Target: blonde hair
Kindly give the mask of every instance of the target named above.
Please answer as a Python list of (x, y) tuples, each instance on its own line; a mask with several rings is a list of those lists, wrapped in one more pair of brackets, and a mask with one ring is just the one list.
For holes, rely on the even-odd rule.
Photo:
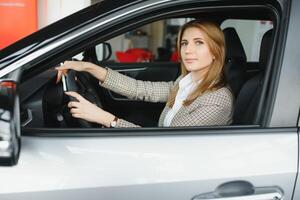
[[(189, 22), (182, 26), (181, 30), (179, 31), (177, 43), (177, 49), (180, 60), (181, 58), (181, 45), (182, 36), (185, 30), (189, 28), (197, 28), (201, 30), (204, 34), (204, 39), (208, 45), (210, 51), (214, 58), (212, 62), (209, 67), (209, 69), (205, 75), (201, 82), (197, 87), (187, 98), (183, 103), (184, 106), (188, 106), (198, 97), (204, 93), (208, 91), (214, 91), (226, 85), (224, 74), (225, 48), (225, 42), (223, 33), (219, 26), (211, 22), (207, 21), (194, 20)], [(172, 91), (168, 99), (167, 104), (170, 108), (174, 105), (176, 95), (180, 86), (177, 84)], [(181, 61), (181, 76), (185, 76), (188, 72), (182, 61)]]

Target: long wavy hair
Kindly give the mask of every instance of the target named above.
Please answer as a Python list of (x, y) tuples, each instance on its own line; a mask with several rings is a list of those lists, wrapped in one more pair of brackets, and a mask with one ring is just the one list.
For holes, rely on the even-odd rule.
[[(182, 26), (181, 30), (179, 31), (177, 43), (177, 49), (180, 61), (181, 59), (181, 42), (183, 34), (188, 28), (197, 28), (201, 30), (203, 34), (204, 39), (208, 45), (210, 51), (214, 58), (212, 62), (209, 67), (209, 69), (203, 78), (201, 82), (191, 94), (187, 98), (183, 103), (184, 107), (189, 105), (202, 94), (208, 91), (214, 91), (220, 88), (225, 86), (226, 84), (224, 73), (225, 51), (225, 44), (224, 35), (222, 31), (219, 26), (212, 22), (198, 20), (194, 20), (189, 22)], [(177, 84), (171, 92), (167, 102), (167, 105), (171, 108), (174, 106), (175, 98), (179, 88), (179, 84)], [(182, 61), (181, 63), (181, 75), (182, 77), (188, 74), (187, 70)]]

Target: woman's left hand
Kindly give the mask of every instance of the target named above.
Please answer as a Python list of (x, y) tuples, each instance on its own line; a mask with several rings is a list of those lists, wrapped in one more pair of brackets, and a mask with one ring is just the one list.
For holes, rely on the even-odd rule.
[(76, 101), (71, 101), (67, 104), (70, 109), (70, 113), (71, 113), (73, 117), (83, 119), (87, 121), (101, 124), (107, 127), (110, 127), (110, 123), (114, 120), (115, 116), (110, 113), (109, 113), (98, 107), (94, 104), (90, 102), (83, 97), (77, 93), (72, 91), (66, 92), (66, 94), (73, 97), (78, 100)]

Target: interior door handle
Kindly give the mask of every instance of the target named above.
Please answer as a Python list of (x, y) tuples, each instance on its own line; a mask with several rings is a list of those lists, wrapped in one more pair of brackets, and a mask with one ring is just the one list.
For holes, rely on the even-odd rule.
[(32, 111), (30, 109), (26, 108), (27, 109), (23, 112), (26, 112), (25, 115), (27, 118), (21, 122), (21, 126), (23, 127), (30, 123), (33, 119), (32, 115)]
[(255, 187), (250, 183), (246, 181), (231, 181), (233, 182), (229, 182), (222, 184), (216, 188), (214, 192), (212, 192), (201, 194), (195, 196), (190, 200), (279, 200), (283, 199), (283, 194), (282, 190), (278, 187), (274, 186), (275, 187)]

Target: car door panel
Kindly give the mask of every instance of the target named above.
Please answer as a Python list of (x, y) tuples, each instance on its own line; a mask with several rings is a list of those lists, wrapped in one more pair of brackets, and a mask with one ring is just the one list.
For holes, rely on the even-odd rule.
[(187, 132), (183, 131), (181, 135), (158, 136), (104, 137), (62, 137), (58, 138), (52, 137), (23, 137), (22, 144), (22, 152), (19, 163), (15, 168), (0, 168), (1, 180), (10, 180), (1, 186), (0, 195), (1, 199), (40, 199), (44, 197), (50, 197), (56, 199), (64, 199), (68, 198), (83, 199), (106, 199), (190, 199), (196, 195), (212, 191), (221, 184), (229, 181), (240, 180), (248, 181), (256, 187), (278, 186), (283, 190), (285, 199), (290, 199), (293, 189), (297, 171), (297, 134), (291, 131), (265, 134), (251, 132), (240, 134), (232, 134), (228, 130), (228, 134), (216, 133), (193, 135), (197, 132)]

